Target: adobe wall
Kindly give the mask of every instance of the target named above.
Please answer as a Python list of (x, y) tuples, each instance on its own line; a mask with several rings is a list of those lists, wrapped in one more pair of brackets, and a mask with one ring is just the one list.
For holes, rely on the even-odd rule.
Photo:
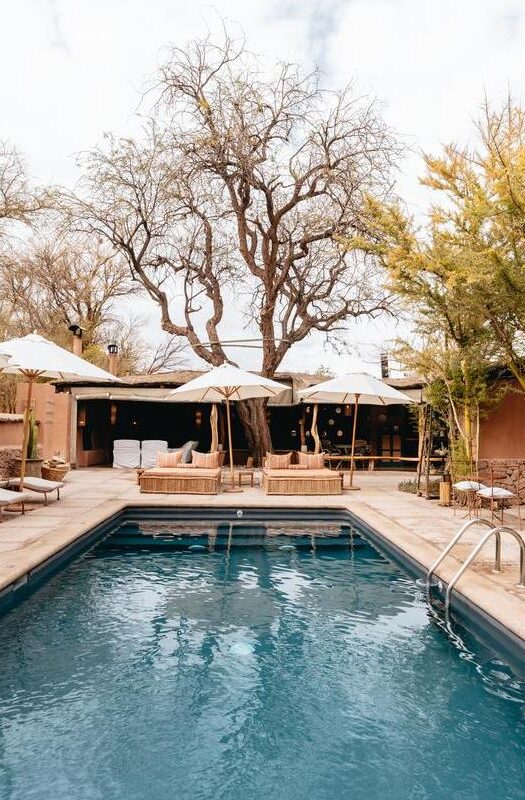
[(525, 393), (518, 386), (516, 381), (509, 382), (510, 390), (496, 406), (480, 422), (480, 438), (479, 459), (525, 459)]
[(2, 413), (0, 416), (0, 448), (3, 448), (12, 446), (20, 448), (23, 432), (23, 415)]
[[(69, 453), (70, 394), (57, 394), (52, 384), (38, 383), (33, 385), (33, 399), (32, 403), (36, 418), (39, 423), (39, 444), (42, 448), (42, 454), (45, 459), (58, 452), (67, 458)], [(26, 403), (27, 383), (21, 381), (17, 388), (17, 396), (16, 409), (18, 413), (24, 414)]]

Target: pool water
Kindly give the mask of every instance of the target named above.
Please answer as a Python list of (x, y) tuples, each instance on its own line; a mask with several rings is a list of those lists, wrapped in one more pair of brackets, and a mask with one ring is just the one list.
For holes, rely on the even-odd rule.
[(359, 536), (310, 524), (302, 535), (281, 528), (269, 535), (261, 527), (250, 535), (226, 531), (128, 522), (2, 617), (0, 628), (0, 799), (7, 800), (380, 800), (518, 800), (525, 796), (525, 684), (498, 655), (465, 634), (453, 641), (433, 620), (415, 581)]

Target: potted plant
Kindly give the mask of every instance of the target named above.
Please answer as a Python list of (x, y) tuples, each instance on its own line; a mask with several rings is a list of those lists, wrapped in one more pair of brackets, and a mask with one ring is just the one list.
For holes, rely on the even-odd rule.
[[(38, 440), (38, 427), (33, 410), (31, 410), (29, 420), (29, 428), (26, 455), (26, 463), (25, 472), (26, 476), (37, 477), (41, 477), (43, 460), (39, 451)], [(16, 459), (17, 472), (20, 476), (22, 457)]]

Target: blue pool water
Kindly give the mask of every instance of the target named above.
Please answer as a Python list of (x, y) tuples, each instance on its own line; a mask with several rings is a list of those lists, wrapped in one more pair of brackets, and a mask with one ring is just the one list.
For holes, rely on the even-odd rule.
[(187, 525), (184, 529), (131, 522), (71, 564), (30, 597), (3, 616), (0, 625), (0, 799), (5, 800), (351, 800), (518, 800), (525, 797), (525, 686), (499, 656), (471, 637), (453, 641), (434, 623), (414, 580), (363, 540), (311, 524), (299, 539), (280, 529), (227, 541), (229, 533)]

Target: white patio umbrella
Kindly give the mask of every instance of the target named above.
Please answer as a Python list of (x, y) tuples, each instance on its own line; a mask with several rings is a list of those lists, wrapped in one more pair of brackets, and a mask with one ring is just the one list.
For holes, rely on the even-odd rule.
[(19, 487), (22, 492), (25, 474), (31, 405), (34, 380), (38, 378), (69, 380), (83, 378), (95, 381), (105, 381), (120, 382), (119, 378), (64, 349), (35, 333), (19, 338), (0, 342), (0, 372), (23, 375), (28, 381), (28, 387), (24, 420), (20, 477)]
[(235, 401), (276, 396), (280, 394), (289, 387), (272, 380), (240, 369), (228, 364), (224, 364), (218, 367), (214, 368), (171, 392), (168, 397), (176, 401), (197, 402), (219, 402), (225, 399), (226, 405), (231, 483), (231, 491), (241, 491), (234, 486), (233, 454), (230, 407), (230, 401)]
[(350, 488), (353, 488), (353, 481), (357, 417), (359, 404), (376, 405), (410, 404), (414, 402), (411, 398), (380, 380), (366, 373), (350, 373), (346, 375), (334, 378), (300, 391), (299, 395), (302, 400), (317, 404), (322, 403), (343, 405), (350, 403), (354, 403), (354, 413), (352, 437), (350, 479)]

